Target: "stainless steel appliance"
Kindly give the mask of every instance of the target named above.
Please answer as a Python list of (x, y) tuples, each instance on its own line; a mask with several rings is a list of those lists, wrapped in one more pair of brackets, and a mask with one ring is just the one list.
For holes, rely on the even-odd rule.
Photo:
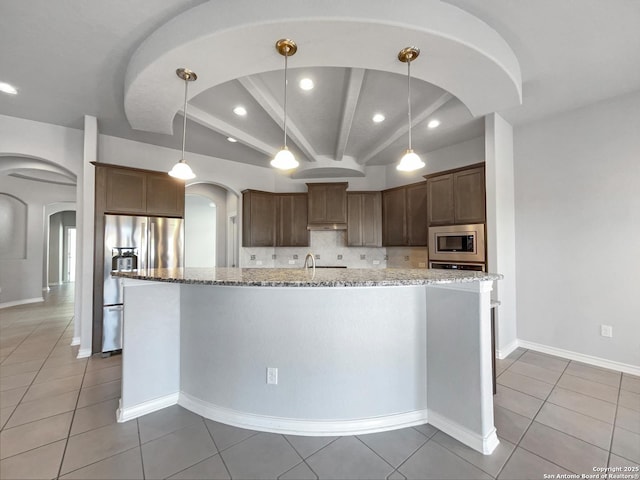
[(459, 270), (485, 271), (485, 263), (456, 263), (434, 262), (429, 262), (429, 268), (436, 269)]
[(461, 263), (470, 263), (485, 264), (485, 228), (484, 224), (470, 224), (468, 225), (461, 225), (429, 227), (428, 232), (428, 237), (429, 259), (432, 262)]
[(183, 255), (184, 235), (183, 220), (175, 218), (128, 216), (106, 214), (105, 219), (103, 312), (103, 330), (102, 353), (122, 349), (122, 327), (123, 299), (119, 279), (110, 275), (113, 270), (127, 271), (154, 268), (174, 268), (183, 266)]

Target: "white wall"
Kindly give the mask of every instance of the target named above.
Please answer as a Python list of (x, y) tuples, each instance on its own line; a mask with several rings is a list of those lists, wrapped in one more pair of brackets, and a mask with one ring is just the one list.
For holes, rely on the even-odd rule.
[(47, 204), (58, 202), (71, 202), (75, 200), (76, 191), (75, 187), (38, 183), (35, 189), (33, 181), (0, 175), (0, 192), (7, 193), (19, 199), (27, 205), (27, 217), (26, 252), (25, 258), (14, 258), (0, 257), (0, 306), (8, 306), (16, 304), (42, 300), (43, 279), (46, 287), (46, 277), (43, 278), (45, 267), (45, 244), (49, 220), (45, 213)]
[[(518, 339), (525, 341), (640, 367), (640, 91), (583, 108), (516, 129), (515, 134), (515, 187)], [(613, 325), (613, 338), (600, 337), (600, 324)]]
[(483, 162), (485, 161), (485, 151), (484, 136), (475, 138), (447, 147), (436, 150), (423, 155), (422, 158), (426, 165), (424, 168), (414, 172), (401, 172), (396, 169), (396, 165), (392, 165), (386, 168), (386, 177), (385, 188), (390, 188), (423, 181), (425, 175), (456, 168)]
[(185, 199), (184, 246), (185, 255), (184, 264), (185, 267), (216, 267), (216, 252), (217, 248), (216, 241), (216, 218), (217, 206), (212, 200), (204, 196), (193, 194), (187, 194)]

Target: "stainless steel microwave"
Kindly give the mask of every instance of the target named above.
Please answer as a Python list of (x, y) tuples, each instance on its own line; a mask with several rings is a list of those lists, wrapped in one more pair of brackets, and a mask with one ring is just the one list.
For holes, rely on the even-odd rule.
[(468, 225), (462, 225), (429, 227), (428, 232), (428, 237), (429, 261), (462, 262), (485, 263), (485, 224), (470, 224)]

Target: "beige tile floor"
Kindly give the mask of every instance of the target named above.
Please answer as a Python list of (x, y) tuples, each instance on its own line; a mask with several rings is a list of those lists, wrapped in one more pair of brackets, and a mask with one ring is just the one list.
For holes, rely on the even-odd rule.
[(69, 346), (72, 338), (72, 285), (51, 290), (44, 303), (0, 309), (0, 478), (5, 479), (230, 479), (491, 479), (538, 479), (550, 474), (592, 474), (594, 467), (637, 467), (640, 462), (640, 378), (520, 349), (504, 360), (498, 360), (499, 384), (495, 402), (495, 421), (501, 443), (492, 456), (482, 456), (429, 425), (376, 434), (341, 437), (303, 437), (254, 432), (210, 421), (176, 406), (121, 424), (115, 423), (115, 412), (120, 392), (120, 357), (76, 359), (76, 349)]

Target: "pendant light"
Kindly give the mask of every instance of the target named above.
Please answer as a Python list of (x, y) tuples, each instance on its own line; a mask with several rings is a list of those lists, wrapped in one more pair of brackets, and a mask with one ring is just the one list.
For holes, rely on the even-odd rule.
[(183, 80), (185, 85), (184, 96), (183, 121), (182, 153), (181, 158), (168, 173), (170, 176), (184, 180), (187, 180), (195, 178), (195, 174), (186, 162), (185, 157), (186, 130), (187, 116), (187, 102), (188, 86), (189, 82), (194, 81), (198, 78), (194, 71), (184, 68), (180, 68), (176, 70), (176, 75)]
[(407, 63), (408, 73), (408, 109), (409, 131), (409, 143), (408, 147), (396, 168), (400, 171), (413, 171), (424, 167), (425, 163), (421, 159), (412, 149), (411, 124), (411, 75), (410, 68), (411, 62), (419, 56), (420, 50), (415, 47), (406, 47), (399, 52), (398, 59), (402, 62)]
[(287, 77), (288, 57), (294, 55), (297, 50), (297, 46), (295, 42), (289, 39), (281, 39), (276, 42), (275, 46), (278, 52), (285, 57), (284, 89), (284, 119), (283, 123), (284, 137), (284, 145), (277, 153), (270, 163), (275, 168), (283, 170), (289, 170), (298, 167), (299, 163), (291, 152), (287, 147)]

